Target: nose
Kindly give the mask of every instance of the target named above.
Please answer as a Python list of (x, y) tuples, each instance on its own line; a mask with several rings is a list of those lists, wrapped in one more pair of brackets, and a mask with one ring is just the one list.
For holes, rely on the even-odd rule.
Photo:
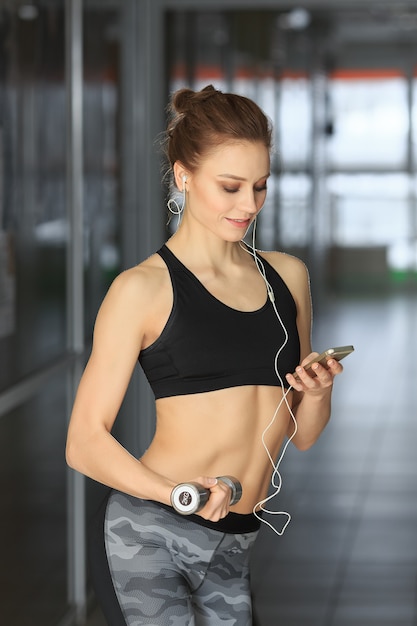
[(256, 195), (253, 191), (249, 191), (242, 199), (241, 208), (242, 211), (252, 215), (256, 214), (260, 208), (257, 203)]

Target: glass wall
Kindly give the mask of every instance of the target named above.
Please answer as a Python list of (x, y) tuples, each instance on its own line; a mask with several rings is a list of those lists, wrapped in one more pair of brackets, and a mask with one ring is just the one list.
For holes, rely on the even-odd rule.
[[(29, 624), (55, 625), (70, 608), (71, 571), (68, 558), (67, 470), (64, 451), (68, 413), (72, 400), (71, 372), (72, 364), (68, 338), (69, 319), (72, 305), (83, 310), (85, 345), (90, 344), (94, 319), (99, 305), (113, 277), (120, 267), (120, 149), (119, 126), (120, 87), (119, 70), (120, 10), (111, 5), (83, 4), (84, 55), (83, 60), (83, 263), (84, 296), (82, 302), (70, 303), (68, 296), (68, 252), (72, 237), (68, 188), (69, 132), (69, 97), (67, 63), (67, 6), (65, 2), (26, 3), (10, 1), (2, 2), (0, 10), (0, 480), (3, 502), (2, 528), (5, 544), (2, 550), (0, 623), (23, 626)], [(87, 483), (87, 499), (94, 507), (94, 485)]]
[(409, 125), (407, 107), (407, 83), (405, 75), (395, 70), (378, 70), (355, 69), (334, 71), (330, 76), (329, 91), (330, 106), (334, 122), (333, 131), (328, 140), (328, 152), (329, 166), (339, 170), (396, 169), (405, 169), (407, 162), (407, 135)]
[(410, 151), (410, 83), (405, 73), (397, 70), (354, 70), (335, 71), (329, 81), (329, 94), (334, 122), (333, 132), (327, 143), (329, 168), (328, 185), (331, 207), (332, 233), (332, 250), (334, 265), (333, 284), (351, 288), (362, 285), (366, 288), (399, 285), (409, 286), (414, 282), (417, 268), (416, 251), (414, 181), (415, 173)]
[[(0, 355), (3, 364), (0, 371), (0, 390), (66, 353), (66, 252), (68, 237), (66, 193), (66, 163), (67, 147), (66, 134), (67, 100), (65, 78), (65, 38), (64, 7), (62, 3), (50, 4), (31, 13), (17, 10), (12, 3), (2, 12), (0, 116), (0, 337)], [(84, 30), (88, 44), (85, 48), (84, 136), (85, 148), (85, 209), (84, 240), (87, 312), (86, 333), (91, 336), (91, 321), (111, 278), (119, 267), (119, 234), (117, 140), (117, 92), (118, 70), (117, 39), (117, 16), (116, 12), (86, 10)]]
[(66, 155), (66, 116), (64, 54), (64, 16), (62, 8), (54, 7), (29, 13), (19, 11), (12, 4), (2, 10), (1, 62), (0, 145), (0, 254), (2, 261), (0, 268), (0, 390), (8, 386), (63, 354), (66, 349), (65, 267), (66, 245), (66, 196), (65, 177)]

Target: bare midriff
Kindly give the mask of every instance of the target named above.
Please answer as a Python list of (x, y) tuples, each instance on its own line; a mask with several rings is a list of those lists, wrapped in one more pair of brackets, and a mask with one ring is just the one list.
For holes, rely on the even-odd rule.
[[(274, 415), (283, 395), (281, 387), (259, 386), (242, 386), (210, 392), (158, 399), (156, 403), (157, 418), (155, 435), (151, 444), (141, 459), (142, 463), (152, 470), (178, 483), (192, 480), (199, 476), (210, 476), (233, 475), (241, 482), (243, 489), (242, 499), (230, 510), (239, 513), (251, 513), (254, 507), (267, 493), (273, 468), (262, 442), (262, 434), (270, 424), (264, 438), (272, 459), (276, 459), (287, 434), (291, 418), (284, 401), (274, 419)], [(289, 393), (287, 398), (290, 405), (293, 393)]]

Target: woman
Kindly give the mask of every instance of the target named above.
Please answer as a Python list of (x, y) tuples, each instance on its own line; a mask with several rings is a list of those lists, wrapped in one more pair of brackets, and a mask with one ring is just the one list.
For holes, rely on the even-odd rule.
[[(221, 623), (247, 626), (251, 623), (248, 560), (260, 524), (258, 511), (268, 492), (272, 471), (271, 460), (276, 457), (286, 436), (300, 449), (307, 449), (316, 441), (329, 419), (332, 384), (342, 366), (330, 358), (327, 368), (317, 364), (312, 378), (303, 367), (315, 354), (310, 351), (311, 306), (307, 268), (298, 259), (278, 252), (258, 253), (241, 241), (264, 204), (270, 172), (271, 129), (266, 117), (256, 104), (241, 96), (221, 93), (210, 86), (197, 93), (184, 88), (173, 95), (166, 149), (174, 184), (184, 197), (179, 228), (158, 253), (116, 278), (102, 304), (96, 321), (92, 353), (79, 387), (68, 432), (67, 459), (70, 466), (113, 489), (106, 506), (104, 530), (107, 559), (116, 596), (126, 624), (214, 626)], [(141, 459), (135, 459), (112, 437), (111, 431), (138, 357), (155, 394), (157, 419), (155, 438)], [(171, 496), (179, 483), (201, 484), (203, 507), (190, 515), (182, 515)], [(203, 489), (210, 494), (205, 504)]]

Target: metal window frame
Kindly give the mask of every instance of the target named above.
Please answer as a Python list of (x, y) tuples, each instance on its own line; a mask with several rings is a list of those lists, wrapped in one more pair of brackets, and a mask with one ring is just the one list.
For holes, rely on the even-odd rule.
[[(67, 128), (67, 215), (70, 233), (67, 246), (67, 348), (71, 352), (80, 356), (84, 350), (84, 254), (83, 231), (84, 220), (83, 201), (83, 18), (83, 0), (65, 0), (66, 46)], [(67, 564), (68, 602), (75, 610), (76, 621), (81, 622), (85, 620), (87, 607), (85, 519), (86, 515), (85, 496), (85, 477), (67, 468)], [(67, 414), (69, 417), (70, 409), (82, 371), (82, 363), (79, 357), (68, 370), (67, 383)]]

